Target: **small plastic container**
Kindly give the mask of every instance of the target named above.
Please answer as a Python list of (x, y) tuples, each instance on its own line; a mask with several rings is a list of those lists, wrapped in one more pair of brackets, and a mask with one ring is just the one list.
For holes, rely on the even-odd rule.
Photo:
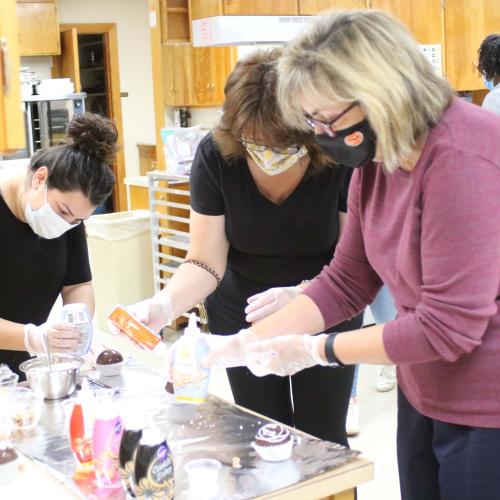
[(0, 390), (7, 388), (16, 387), (18, 380), (19, 376), (11, 371), (7, 364), (0, 364)]
[(8, 396), (11, 407), (11, 414), (15, 429), (21, 431), (33, 429), (38, 423), (40, 419), (42, 410), (43, 397), (30, 389), (22, 387), (10, 388)]
[(189, 487), (189, 493), (198, 499), (210, 499), (216, 497), (219, 492), (218, 477), (221, 464), (218, 460), (207, 458), (195, 459), (186, 463), (184, 467), (188, 475)]

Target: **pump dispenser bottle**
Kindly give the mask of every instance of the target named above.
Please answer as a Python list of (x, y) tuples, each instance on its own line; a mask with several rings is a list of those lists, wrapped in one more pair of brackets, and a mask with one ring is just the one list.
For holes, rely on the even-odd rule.
[(209, 376), (210, 371), (202, 366), (201, 362), (208, 353), (208, 347), (203, 339), (203, 335), (197, 325), (195, 314), (190, 314), (189, 323), (177, 345), (175, 352), (172, 372), (174, 391), (176, 400), (183, 403), (198, 404), (203, 403), (206, 398), (208, 392)]

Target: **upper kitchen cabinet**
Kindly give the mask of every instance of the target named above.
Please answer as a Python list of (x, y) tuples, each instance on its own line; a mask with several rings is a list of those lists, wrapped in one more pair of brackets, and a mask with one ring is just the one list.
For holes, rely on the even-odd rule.
[(225, 81), (236, 62), (236, 50), (221, 47), (209, 48), (194, 48), (190, 43), (180, 43), (178, 44), (167, 44), (162, 47), (163, 59), (164, 106), (171, 106), (204, 107), (220, 106), (224, 100), (223, 90)]
[(368, 7), (374, 9), (381, 10), (393, 15), (405, 24), (410, 30), (420, 44), (438, 44), (442, 43), (444, 38), (443, 29), (443, 17), (442, 0), (368, 0)]
[(20, 63), (19, 58), (18, 38), (15, 0), (0, 0), (0, 7), (0, 153), (14, 152), (25, 147), (25, 132), (21, 101), (19, 70)]
[(20, 56), (56, 55), (60, 54), (60, 41), (59, 26), (56, 2), (47, 0), (34, 2), (23, 0), (18, 0), (16, 5), (19, 31)]
[(481, 43), (486, 36), (492, 33), (498, 33), (500, 29), (500, 9), (498, 0), (446, 0), (444, 12), (446, 40), (446, 74), (450, 82), (456, 90), (476, 90), (484, 87), (476, 68), (477, 62), (477, 52)]
[(256, 0), (252, 1), (244, 0), (190, 0), (190, 10), (192, 19), (200, 19), (208, 17), (223, 15), (299, 15), (298, 0)]
[(366, 8), (367, 0), (299, 0), (299, 15), (316, 15), (322, 12), (333, 8), (344, 9), (361, 9)]
[(160, 14), (161, 36), (161, 42), (165, 43), (173, 41), (190, 41), (190, 24), (189, 17), (188, 0), (160, 0), (159, 6)]

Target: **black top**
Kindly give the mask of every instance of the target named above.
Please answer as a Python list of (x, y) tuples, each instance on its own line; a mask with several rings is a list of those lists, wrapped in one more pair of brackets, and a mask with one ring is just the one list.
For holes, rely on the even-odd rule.
[(296, 284), (304, 279), (312, 279), (331, 260), (339, 232), (338, 212), (347, 210), (347, 191), (350, 171), (344, 167), (332, 166), (316, 172), (310, 165), (308, 171), (297, 187), (285, 201), (278, 205), (270, 201), (260, 194), (244, 158), (226, 161), (219, 152), (211, 134), (201, 141), (192, 166), (190, 184), (192, 208), (198, 213), (206, 215), (225, 215), (225, 228), (230, 247), (228, 257), (228, 268), (243, 277), (272, 286)]
[[(57, 298), (63, 287), (87, 282), (91, 280), (91, 274), (84, 225), (80, 224), (57, 238), (48, 240), (37, 236), (28, 224), (17, 219), (0, 196), (0, 268), (1, 272), (0, 289), (0, 318), (23, 324), (31, 323), (38, 325), (45, 322)], [(16, 369), (20, 361), (29, 357), (26, 352), (0, 350), (0, 363), (7, 363), (12, 369)]]

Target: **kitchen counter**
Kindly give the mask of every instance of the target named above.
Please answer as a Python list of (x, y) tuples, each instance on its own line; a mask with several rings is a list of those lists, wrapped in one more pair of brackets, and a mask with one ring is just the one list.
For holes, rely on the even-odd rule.
[[(187, 476), (184, 470), (185, 463), (194, 458), (215, 458), (222, 463), (219, 478), (220, 493), (217, 498), (231, 499), (260, 498), (319, 498), (343, 492), (341, 499), (354, 498), (352, 487), (373, 477), (373, 464), (367, 460), (359, 457), (357, 452), (332, 443), (316, 439), (291, 429), (292, 434), (300, 438), (300, 443), (296, 445), (291, 458), (281, 462), (266, 462), (259, 458), (251, 445), (258, 428), (269, 420), (212, 396), (201, 406), (171, 404), (164, 390), (164, 379), (144, 365), (134, 360), (124, 370), (121, 376), (100, 380), (121, 390), (115, 398), (123, 413), (139, 412), (162, 429), (173, 452), (175, 466), (176, 500), (194, 499), (188, 489)], [(85, 498), (95, 490), (95, 484), (74, 475), (75, 463), (69, 445), (66, 429), (64, 405), (66, 401), (45, 401), (40, 425), (28, 434), (17, 436), (14, 443), (23, 454), (33, 459), (63, 483), (68, 498)], [(121, 492), (111, 498), (126, 498)], [(241, 468), (234, 468), (235, 460), (241, 464)]]

